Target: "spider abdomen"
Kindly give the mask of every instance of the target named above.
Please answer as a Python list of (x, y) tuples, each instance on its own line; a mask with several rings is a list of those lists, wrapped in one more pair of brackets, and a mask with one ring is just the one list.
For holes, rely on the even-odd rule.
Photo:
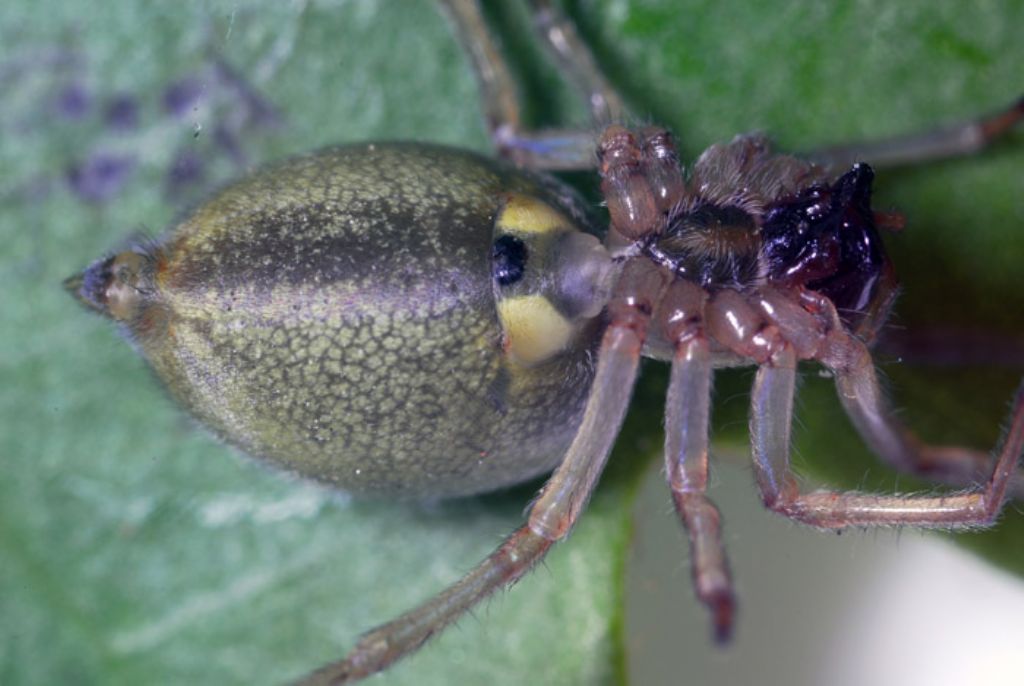
[[(82, 303), (120, 323), (176, 400), (223, 439), (280, 467), (357, 493), (408, 497), (460, 495), (503, 487), (551, 469), (562, 456), (579, 424), (593, 372), (593, 348), (600, 333), (601, 284), (611, 265), (569, 191), (555, 182), (470, 153), (434, 145), (370, 144), (329, 149), (269, 167), (223, 189), (172, 229), (164, 239), (99, 260), (66, 284)], [(522, 243), (519, 249), (491, 250), (497, 236), (500, 245)]]

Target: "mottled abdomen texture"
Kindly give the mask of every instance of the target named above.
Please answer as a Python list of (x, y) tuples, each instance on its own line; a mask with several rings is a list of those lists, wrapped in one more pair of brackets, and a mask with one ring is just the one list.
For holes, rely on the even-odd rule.
[(148, 359), (176, 398), (228, 442), (284, 468), (357, 493), (408, 496), (450, 496), (490, 490), (526, 479), (556, 466), (577, 427), (592, 374), (591, 353), (597, 322), (567, 350), (544, 364), (528, 368), (505, 359), (489, 263), (494, 219), (507, 192), (530, 193), (559, 206), (560, 202), (534, 180), (487, 159), (440, 147), (399, 144), (338, 148), (286, 162), (225, 189), (175, 228), (156, 252), (155, 297), (131, 326)]

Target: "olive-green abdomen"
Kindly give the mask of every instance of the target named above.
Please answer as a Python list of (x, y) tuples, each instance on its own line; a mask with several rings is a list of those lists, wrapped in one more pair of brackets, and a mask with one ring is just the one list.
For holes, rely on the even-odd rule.
[[(498, 314), (491, 262), (495, 225), (510, 198), (546, 207), (575, 233), (580, 213), (550, 191), (551, 185), (476, 155), (435, 146), (395, 144), (336, 148), (271, 167), (222, 191), (172, 230), (163, 243), (142, 256), (149, 266), (131, 275), (143, 285), (129, 294), (141, 302), (122, 320), (174, 397), (228, 442), (284, 468), (358, 493), (441, 496), (478, 492), (514, 483), (554, 467), (576, 431), (592, 373), (592, 353), (601, 318), (593, 317), (574, 327), (568, 343), (528, 364), (509, 356), (509, 337)], [(117, 260), (105, 270), (118, 276)]]

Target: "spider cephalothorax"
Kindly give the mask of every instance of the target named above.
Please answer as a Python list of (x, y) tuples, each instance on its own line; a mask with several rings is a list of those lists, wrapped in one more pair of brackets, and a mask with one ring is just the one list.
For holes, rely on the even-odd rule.
[(697, 284), (711, 295), (723, 289), (743, 291), (769, 286), (781, 289), (809, 289), (828, 298), (845, 326), (870, 340), (884, 320), (895, 291), (895, 280), (877, 229), (871, 202), (873, 170), (862, 162), (832, 180), (823, 167), (791, 156), (774, 153), (765, 139), (758, 135), (738, 136), (729, 143), (712, 146), (700, 156), (687, 177), (677, 161), (669, 132), (649, 127), (634, 133), (615, 125), (604, 133), (599, 151), (612, 226), (637, 251), (675, 277)]
[(873, 172), (867, 164), (858, 164), (830, 183), (820, 167), (790, 156), (773, 154), (762, 137), (741, 135), (729, 144), (713, 146), (698, 159), (680, 200), (667, 212), (662, 229), (646, 238), (642, 248), (651, 258), (672, 271), (709, 289), (750, 287), (770, 282), (790, 286), (804, 286), (828, 296), (849, 324), (854, 314), (871, 308), (882, 272), (888, 263), (876, 227), (870, 202)]

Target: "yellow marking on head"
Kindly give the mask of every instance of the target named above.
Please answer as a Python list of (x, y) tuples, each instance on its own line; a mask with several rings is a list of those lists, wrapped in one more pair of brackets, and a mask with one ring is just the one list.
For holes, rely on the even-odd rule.
[(498, 303), (498, 311), (505, 337), (505, 350), (508, 355), (518, 362), (529, 365), (540, 363), (550, 358), (567, 347), (573, 333), (573, 325), (555, 309), (553, 305), (542, 295), (529, 295), (504, 299)]
[(508, 197), (505, 205), (498, 216), (496, 224), (498, 228), (505, 232), (520, 233), (544, 233), (556, 230), (569, 228), (574, 225), (561, 213), (548, 204), (531, 196), (512, 193)]

